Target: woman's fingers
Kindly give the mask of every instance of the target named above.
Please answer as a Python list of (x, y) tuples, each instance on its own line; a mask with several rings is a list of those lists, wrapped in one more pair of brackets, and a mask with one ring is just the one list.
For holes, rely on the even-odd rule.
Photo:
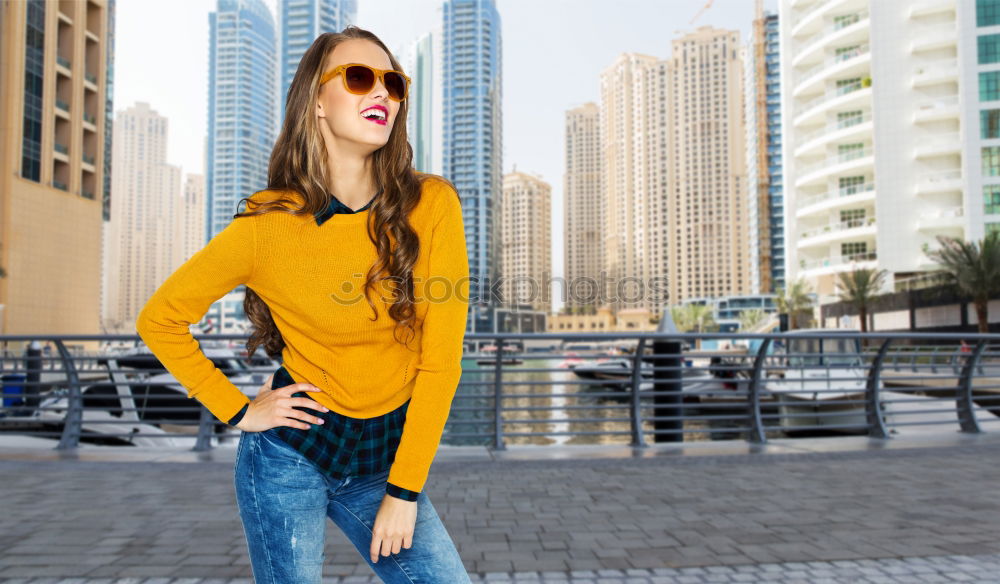
[(378, 533), (378, 531), (373, 531), (373, 535), (372, 542), (370, 548), (370, 558), (373, 563), (377, 563), (381, 548), (382, 544), (382, 537)]
[(314, 410), (324, 412), (329, 412), (329, 409), (314, 400), (307, 398), (291, 398), (293, 406), (305, 407)]

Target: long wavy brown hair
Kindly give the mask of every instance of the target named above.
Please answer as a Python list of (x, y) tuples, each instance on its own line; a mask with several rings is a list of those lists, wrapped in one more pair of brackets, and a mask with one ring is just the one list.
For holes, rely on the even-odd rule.
[[(247, 201), (247, 210), (236, 214), (234, 218), (277, 212), (311, 216), (327, 208), (332, 196), (328, 189), (328, 153), (318, 125), (320, 121), (315, 114), (320, 81), (328, 56), (338, 44), (350, 39), (365, 39), (377, 44), (388, 56), (394, 70), (404, 70), (383, 42), (371, 32), (350, 25), (339, 33), (325, 33), (317, 37), (301, 59), (287, 94), (284, 121), (269, 161), (267, 190), (280, 192), (259, 204), (246, 196), (240, 202)], [(406, 132), (408, 99), (401, 102), (388, 142), (372, 154), (374, 181), (380, 192), (369, 209), (368, 236), (377, 249), (378, 258), (368, 271), (364, 288), (365, 297), (377, 321), (378, 315), (368, 291), (384, 279), (390, 283), (392, 302), (387, 311), (396, 324), (395, 332), (402, 327), (409, 329), (408, 343), (416, 329), (412, 269), (420, 250), (418, 236), (409, 223), (408, 215), (419, 202), (422, 182), (432, 178), (452, 184), (441, 176), (416, 173), (412, 166), (412, 151)], [(250, 358), (260, 346), (270, 358), (278, 359), (285, 344), (266, 304), (255, 291), (246, 287), (244, 310), (253, 327), (246, 346)], [(301, 206), (291, 199), (281, 196), (281, 192), (298, 194), (305, 200)]]

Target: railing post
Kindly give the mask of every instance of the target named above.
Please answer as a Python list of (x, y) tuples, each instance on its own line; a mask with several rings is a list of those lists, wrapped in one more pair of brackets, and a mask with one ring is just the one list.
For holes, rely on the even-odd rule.
[(654, 420), (654, 429), (660, 433), (654, 433), (654, 442), (684, 442), (683, 420), (679, 419), (683, 412), (683, 378), (682, 341), (655, 339), (653, 343), (653, 355), (650, 360), (654, 366), (653, 375), (654, 384), (653, 388), (654, 418), (671, 418), (663, 420)]
[(503, 339), (498, 338), (495, 343), (496, 347), (496, 357), (494, 373), (494, 441), (493, 450), (507, 450), (503, 440), (502, 397), (502, 367)]
[(192, 451), (205, 451), (211, 449), (211, 438), (214, 428), (214, 424), (215, 416), (206, 408), (201, 405), (197, 439)]
[(29, 342), (25, 350), (24, 358), (25, 376), (25, 383), (23, 387), (23, 395), (24, 415), (30, 415), (37, 410), (41, 400), (41, 373), (43, 369), (43, 364), (42, 349), (40, 344), (36, 339)]
[(53, 339), (62, 361), (69, 387), (69, 393), (64, 421), (63, 431), (56, 449), (66, 449), (78, 447), (82, 426), (82, 390), (76, 368), (71, 355), (61, 339)]
[(748, 385), (750, 433), (749, 438), (750, 442), (762, 444), (766, 442), (765, 428), (762, 420), (760, 396), (763, 365), (772, 339), (769, 337), (764, 339), (755, 356), (751, 378)]
[(881, 370), (883, 363), (893, 338), (886, 338), (881, 345), (871, 365), (866, 387), (866, 420), (869, 431), (869, 437), (883, 439), (891, 437), (887, 429), (883, 418), (880, 400)]
[(631, 412), (630, 419), (631, 423), (632, 439), (631, 446), (638, 447), (647, 447), (643, 436), (641, 412), (640, 394), (641, 374), (646, 338), (640, 338), (638, 342), (633, 360), (633, 366), (631, 382)]
[(975, 370), (986, 347), (986, 339), (981, 339), (966, 360), (957, 389), (957, 398), (956, 403), (961, 431), (968, 433), (981, 433), (982, 431), (976, 418), (972, 398), (972, 380)]

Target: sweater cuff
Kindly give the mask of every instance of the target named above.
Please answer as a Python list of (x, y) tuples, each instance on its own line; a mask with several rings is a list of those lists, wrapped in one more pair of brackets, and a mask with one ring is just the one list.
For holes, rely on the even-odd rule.
[(247, 403), (228, 421), (228, 425), (235, 427), (241, 420), (244, 416), (248, 409), (249, 403)]
[(388, 482), (386, 484), (386, 493), (391, 496), (409, 501), (417, 501), (420, 492), (405, 489)]

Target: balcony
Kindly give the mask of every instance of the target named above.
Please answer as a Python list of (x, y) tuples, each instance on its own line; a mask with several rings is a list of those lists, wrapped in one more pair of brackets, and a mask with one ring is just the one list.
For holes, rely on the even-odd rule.
[(917, 229), (925, 231), (948, 230), (962, 230), (964, 227), (964, 211), (963, 207), (958, 206), (941, 209), (926, 212), (920, 215), (917, 221)]
[(865, 184), (839, 188), (819, 194), (801, 198), (797, 202), (796, 216), (800, 218), (820, 212), (825, 212), (843, 206), (853, 206), (863, 202), (874, 201), (875, 197), (875, 184), (870, 182)]
[(71, 62), (67, 58), (57, 55), (56, 60), (57, 65), (62, 67), (67, 70), (67, 72), (71, 70)]
[(955, 170), (941, 171), (923, 174), (918, 179), (916, 186), (916, 190), (917, 194), (938, 194), (952, 192), (961, 192), (963, 187), (962, 174), (961, 170)]
[(819, 128), (803, 133), (800, 139), (795, 142), (797, 146), (794, 155), (800, 157), (823, 147), (830, 142), (849, 140), (856, 137), (870, 135), (873, 130), (871, 113), (867, 112), (861, 116), (842, 119), (835, 122), (830, 122)]
[(830, 174), (841, 174), (851, 172), (856, 173), (864, 169), (872, 168), (874, 163), (873, 150), (869, 148), (867, 149), (842, 153), (817, 161), (805, 164), (796, 169), (796, 177), (795, 186), (800, 188), (809, 184), (824, 181)]
[(800, 240), (797, 246), (799, 249), (819, 246), (826, 247), (832, 242), (843, 239), (855, 239), (861, 236), (875, 236), (875, 216), (867, 217), (838, 222), (800, 232)]
[(930, 85), (948, 82), (956, 82), (958, 79), (958, 64), (957, 59), (947, 61), (931, 63), (915, 69), (913, 75), (911, 82), (911, 87), (915, 88)]
[(960, 155), (962, 146), (959, 132), (942, 134), (928, 134), (916, 140), (916, 144), (914, 148), (914, 155), (916, 159), (953, 155)]
[(921, 17), (933, 14), (948, 12), (954, 12), (956, 7), (956, 0), (911, 0), (909, 18)]
[(920, 101), (915, 104), (913, 122), (937, 121), (948, 119), (959, 119), (959, 101), (957, 95), (952, 95)]
[(958, 42), (958, 33), (955, 21), (937, 25), (924, 27), (915, 27), (913, 30), (913, 40), (911, 43), (911, 52), (916, 52), (933, 50), (943, 48), (956, 46)]
[(797, 75), (798, 82), (795, 87), (793, 93), (796, 97), (822, 86), (824, 81), (832, 76), (845, 77), (855, 74), (862, 76), (869, 74), (870, 62), (870, 47), (867, 43), (845, 52), (828, 57), (820, 63)]
[(827, 26), (821, 31), (810, 36), (803, 42), (795, 43), (795, 49), (792, 65), (796, 67), (807, 61), (826, 46), (837, 44), (843, 44), (852, 40), (867, 40), (866, 32), (869, 21), (869, 14), (867, 10), (861, 10), (856, 13), (842, 16), (857, 18), (853, 21), (835, 21)]
[(813, 123), (820, 123), (824, 121), (825, 114), (833, 107), (844, 109), (870, 109), (871, 97), (871, 88), (863, 83), (845, 86), (832, 91), (828, 91), (804, 102), (796, 108), (797, 115), (794, 119), (793, 124), (799, 127)]
[(822, 26), (822, 16), (834, 6), (840, 2), (840, 0), (827, 0), (806, 7), (800, 10), (792, 12), (791, 22), (797, 23), (792, 28), (791, 33), (793, 37), (798, 37), (806, 33), (813, 34)]
[(866, 264), (857, 267), (876, 267), (872, 265), (877, 259), (877, 253), (874, 251), (869, 252), (809, 260), (800, 260), (800, 268), (806, 271), (827, 272), (842, 271), (838, 268), (850, 267), (853, 264), (859, 263)]

